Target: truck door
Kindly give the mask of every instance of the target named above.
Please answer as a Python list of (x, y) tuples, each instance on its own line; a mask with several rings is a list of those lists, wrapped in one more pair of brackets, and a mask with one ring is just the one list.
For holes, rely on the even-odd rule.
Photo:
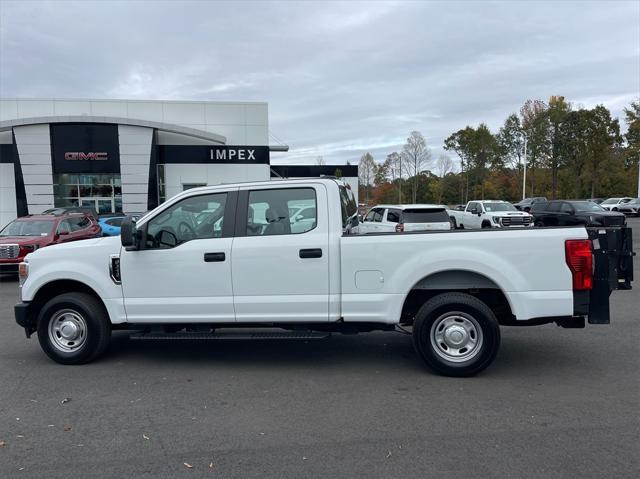
[(141, 249), (133, 251), (121, 250), (120, 260), (122, 285), (127, 321), (134, 323), (157, 322), (235, 322), (231, 281), (231, 247), (233, 236), (237, 191), (191, 195), (178, 201), (162, 211), (140, 226), (142, 237)]
[[(328, 321), (329, 303), (329, 264), (328, 237), (329, 231), (326, 190), (324, 184), (307, 184), (284, 187), (280, 185), (241, 188), (239, 194), (235, 236), (232, 249), (232, 278), (236, 319), (240, 322), (304, 322)], [(315, 209), (316, 218), (306, 223), (304, 228), (292, 230), (290, 218), (288, 212), (292, 205), (304, 205)]]
[(468, 202), (466, 210), (464, 216), (464, 225), (468, 228), (475, 229), (480, 227), (479, 219), (477, 215), (479, 211), (479, 204), (475, 202)]

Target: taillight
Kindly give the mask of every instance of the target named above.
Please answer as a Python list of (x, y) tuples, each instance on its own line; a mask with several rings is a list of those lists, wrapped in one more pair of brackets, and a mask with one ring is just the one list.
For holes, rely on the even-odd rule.
[(397, 223), (395, 227), (395, 231), (398, 233), (400, 233), (404, 232), (404, 224), (402, 223)]
[(593, 285), (593, 268), (592, 245), (591, 240), (565, 240), (565, 247), (566, 262), (572, 273), (573, 283), (573, 290), (591, 290)]

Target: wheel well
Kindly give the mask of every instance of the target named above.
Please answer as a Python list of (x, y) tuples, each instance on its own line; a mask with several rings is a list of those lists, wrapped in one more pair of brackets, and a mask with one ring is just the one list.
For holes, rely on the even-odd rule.
[[(76, 292), (80, 292), (88, 294), (96, 298), (107, 311), (103, 301), (97, 293), (92, 288), (81, 282), (73, 280), (56, 280), (44, 285), (39, 289), (31, 302), (31, 308), (32, 314), (37, 315), (46, 302), (54, 297), (64, 293)], [(37, 319), (37, 316), (32, 319)]]
[(478, 298), (491, 308), (500, 324), (509, 324), (515, 321), (515, 317), (512, 312), (508, 300), (498, 285), (489, 278), (481, 274), (469, 271), (454, 270), (439, 272), (423, 278), (415, 284), (405, 299), (402, 310), (400, 320), (401, 324), (411, 324), (417, 312), (424, 303), (436, 295), (447, 292), (463, 292)]
[(489, 226), (489, 227), (491, 226), (491, 222), (488, 220), (483, 220), (481, 226), (484, 227)]

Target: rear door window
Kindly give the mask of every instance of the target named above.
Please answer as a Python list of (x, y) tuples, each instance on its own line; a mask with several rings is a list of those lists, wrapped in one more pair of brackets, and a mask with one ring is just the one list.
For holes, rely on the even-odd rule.
[(561, 202), (555, 201), (553, 201), (549, 203), (547, 210), (551, 212), (560, 212), (561, 210)]
[[(246, 232), (247, 236), (262, 236), (296, 234), (305, 233), (315, 228), (317, 224), (317, 202), (314, 188), (284, 188), (282, 189), (254, 190), (249, 192), (249, 196), (247, 216), (247, 227)], [(297, 210), (292, 219), (290, 216), (290, 211)]]
[(384, 209), (378, 208), (377, 208), (373, 210), (374, 214), (373, 215), (373, 221), (376, 222), (381, 222), (383, 217)]
[(401, 214), (401, 210), (395, 209), (389, 209), (387, 213), (387, 221), (389, 222), (398, 223), (400, 222)]
[(80, 217), (73, 217), (68, 220), (71, 226), (71, 232), (79, 231), (87, 228), (91, 226), (91, 222), (88, 217), (84, 216)]
[(572, 206), (568, 203), (564, 202), (561, 205), (561, 212), (571, 214), (573, 214), (574, 211)]

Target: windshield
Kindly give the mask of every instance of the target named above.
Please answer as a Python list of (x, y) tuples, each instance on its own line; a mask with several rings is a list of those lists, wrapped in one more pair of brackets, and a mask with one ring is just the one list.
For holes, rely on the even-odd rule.
[(31, 220), (27, 221), (16, 220), (9, 224), (0, 232), (0, 236), (45, 236), (51, 233), (54, 223), (52, 220)]
[(504, 202), (505, 203), (499, 202), (493, 203), (483, 203), (484, 207), (487, 212), (491, 212), (512, 211), (518, 211), (512, 204)]
[(616, 204), (618, 203), (620, 199), (618, 198), (611, 198), (606, 200), (601, 204)]
[(606, 211), (601, 206), (595, 203), (587, 201), (582, 201), (584, 202), (572, 202), (571, 204), (575, 209), (577, 211)]

